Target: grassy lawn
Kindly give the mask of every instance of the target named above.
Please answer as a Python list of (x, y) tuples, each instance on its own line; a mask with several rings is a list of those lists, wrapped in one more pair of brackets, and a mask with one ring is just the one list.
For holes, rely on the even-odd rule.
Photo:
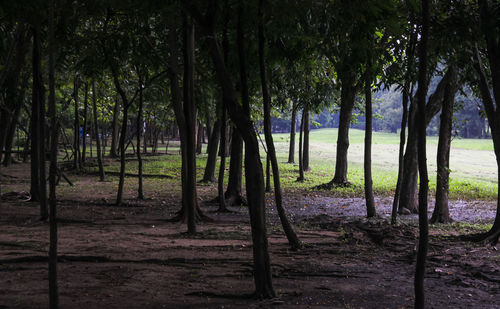
[[(454, 199), (477, 200), (495, 200), (497, 196), (497, 169), (491, 140), (465, 139), (459, 139), (455, 138), (452, 143), (450, 163), (450, 198)], [(335, 162), (337, 129), (319, 129), (311, 131), (310, 158), (310, 171), (306, 173), (306, 180), (302, 183), (295, 182), (298, 175), (298, 164), (287, 164), (289, 134), (275, 134), (274, 139), (277, 151), (282, 183), (284, 190), (305, 190), (310, 191), (314, 186), (328, 182), (333, 178)], [(372, 153), (374, 190), (376, 195), (387, 196), (392, 196), (396, 185), (398, 164), (399, 138), (397, 134), (375, 132), (373, 138), (373, 148)], [(339, 196), (363, 196), (363, 149), (364, 131), (351, 129), (350, 133), (349, 162), (349, 180), (352, 186), (332, 190), (332, 194)], [(145, 157), (144, 173), (153, 174), (167, 174), (175, 177), (170, 182), (180, 183), (180, 158), (178, 150), (178, 142), (171, 142), (169, 148), (169, 155), (161, 157)], [(437, 137), (428, 137), (428, 165), (431, 193), (435, 192), (436, 173), (436, 165), (435, 160), (437, 148)], [(204, 149), (202, 155), (198, 155), (197, 162), (198, 179), (202, 178), (207, 157)], [(137, 162), (130, 160), (127, 164), (127, 172), (137, 172)], [(119, 166), (114, 164), (106, 168), (118, 172)], [(261, 155), (265, 168), (265, 153), (261, 148)], [(227, 169), (229, 169), (229, 158), (227, 158)], [(160, 152), (164, 153), (164, 148), (160, 147)], [(297, 152), (294, 159), (298, 162)]]

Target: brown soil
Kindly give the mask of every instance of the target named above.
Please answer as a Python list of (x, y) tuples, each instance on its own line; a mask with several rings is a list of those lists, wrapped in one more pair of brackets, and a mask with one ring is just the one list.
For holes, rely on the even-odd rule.
[[(190, 237), (183, 234), (187, 227), (183, 224), (167, 222), (179, 208), (180, 189), (173, 181), (145, 180), (147, 201), (135, 200), (136, 179), (127, 180), (126, 206), (113, 206), (116, 181), (99, 183), (96, 176), (70, 175), (75, 187), (62, 182), (59, 186), (59, 287), (61, 308), (264, 308), (276, 306), (280, 308), (404, 308), (413, 306), (413, 280), (417, 229), (411, 218), (394, 227), (385, 223), (391, 199), (381, 198), (377, 200), (382, 218), (370, 220), (363, 219), (364, 204), (362, 199), (338, 199), (324, 192), (287, 192), (285, 205), (298, 228), (300, 239), (308, 245), (301, 251), (290, 251), (269, 195), (269, 235), (274, 285), (278, 298), (270, 300), (260, 300), (250, 297), (253, 289), (251, 240), (246, 208), (232, 208), (232, 213), (215, 213), (216, 206), (202, 203), (202, 208), (215, 222), (200, 223), (198, 236)], [(464, 241), (453, 232), (442, 233), (433, 231), (431, 237), (425, 284), (427, 308), (500, 308), (500, 255), (495, 247)], [(47, 258), (48, 242), (48, 223), (38, 221), (38, 204), (22, 201), (23, 196), (10, 195), (4, 198), (0, 207), (0, 308), (43, 308), (48, 306)], [(2, 192), (28, 190), (29, 184), (25, 165), (18, 164), (2, 172)], [(199, 186), (200, 202), (211, 200), (215, 195), (215, 186)], [(458, 213), (470, 206), (468, 202), (456, 202), (452, 208), (452, 217), (459, 217)], [(488, 203), (484, 203), (479, 220), (488, 220), (494, 212)]]

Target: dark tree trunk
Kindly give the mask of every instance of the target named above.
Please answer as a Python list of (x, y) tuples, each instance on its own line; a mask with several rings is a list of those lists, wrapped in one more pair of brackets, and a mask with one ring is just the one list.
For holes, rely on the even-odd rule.
[(246, 205), (246, 201), (242, 194), (242, 171), (243, 149), (243, 141), (241, 136), (239, 132), (235, 127), (232, 131), (231, 146), (230, 163), (228, 183), (227, 188), (225, 194), (226, 203), (228, 206), (239, 205)]
[(356, 91), (354, 84), (354, 78), (350, 76), (348, 77), (341, 77), (341, 105), (339, 117), (339, 123), (337, 143), (336, 161), (336, 165), (334, 177), (330, 184), (333, 185), (338, 185), (342, 186), (348, 184), (347, 171), (348, 173), (348, 163), (347, 156), (349, 144), (349, 131), (355, 99)]
[(80, 144), (80, 137), (79, 126), (80, 128), (79, 119), (79, 114), (78, 110), (79, 106), (78, 102), (79, 82), (78, 77), (75, 77), (74, 82), (74, 137), (73, 144), (74, 150), (73, 167), (75, 170), (79, 170), (81, 161)]
[(402, 182), (404, 175), (404, 153), (406, 137), (406, 128), (408, 121), (408, 105), (410, 97), (413, 96), (413, 83), (411, 78), (415, 60), (415, 52), (418, 32), (414, 30), (411, 33), (410, 41), (406, 49), (407, 57), (405, 80), (402, 91), (402, 103), (403, 107), (401, 123), (400, 142), (398, 160), (398, 174), (396, 187), (393, 201), (391, 219), (391, 224), (396, 224), (397, 220), (397, 213), (399, 206)]
[(266, 153), (266, 179), (265, 192), (270, 193), (271, 191), (271, 174), (270, 161), (270, 157), (268, 153)]
[(303, 141), (303, 151), (302, 156), (303, 164), (302, 162), (303, 171), (308, 171), (310, 170), (309, 163), (309, 140), (310, 124), (310, 120), (309, 103), (307, 103), (304, 108), (304, 114)]
[(500, 99), (500, 62), (499, 57), (500, 43), (491, 31), (492, 19), (496, 21), (496, 16), (491, 13), (489, 8), (488, 1), (483, 0), (479, 0), (481, 30), (486, 40), (487, 50), (487, 56), (490, 66), (494, 101), (490, 94), (488, 81), (482, 65), (480, 56), (476, 47), (475, 52), (475, 68), (479, 76), (478, 82), (483, 103), (489, 121), (488, 122), (490, 127), (498, 169), (498, 187), (497, 210), (494, 222), (490, 230), (478, 238), (482, 240), (487, 240), (496, 245), (500, 236), (500, 126), (500, 110), (498, 106)]
[(297, 181), (302, 182), (305, 180), (304, 174), (303, 163), (303, 138), (304, 118), (304, 112), (302, 112), (301, 122), (299, 132), (299, 176), (297, 179)]
[(295, 143), (296, 127), (297, 109), (297, 105), (295, 101), (293, 101), (292, 108), (291, 124), (290, 131), (289, 153), (288, 159), (288, 163), (295, 163), (294, 157), (295, 151)]
[(113, 158), (117, 158), (118, 156), (117, 147), (119, 131), (119, 121), (120, 105), (119, 101), (118, 96), (116, 96), (113, 111), (112, 125), (111, 123), (112, 129), (111, 141), (110, 150), (110, 157)]
[[(169, 60), (168, 72), (172, 97), (172, 103), (175, 115), (178, 131), (173, 131), (179, 133), (182, 164), (181, 180), (182, 184), (182, 207), (178, 214), (178, 218), (187, 221), (187, 207), (194, 207), (196, 212), (194, 217), (199, 218), (204, 216), (198, 206), (196, 199), (192, 199), (191, 196), (196, 196), (196, 186), (191, 186), (189, 190), (187, 183), (187, 167), (188, 161), (186, 144), (188, 143), (187, 127), (182, 100), (182, 93), (179, 84), (179, 70), (178, 63), (179, 59), (178, 50), (178, 36), (176, 31), (170, 31), (169, 34), (168, 39), (171, 49)], [(175, 29), (177, 27), (175, 18), (171, 20), (171, 29)], [(192, 205), (187, 204), (191, 202), (196, 204)]]
[(215, 171), (217, 156), (218, 145), (220, 139), (221, 121), (217, 120), (214, 125), (213, 132), (210, 136), (209, 142), (207, 146), (208, 155), (206, 164), (203, 178), (200, 182), (215, 182), (217, 181), (214, 175)]
[[(139, 77), (139, 105), (136, 126), (136, 131), (137, 141), (136, 150), (138, 162), (138, 199), (142, 200), (144, 199), (143, 186), (143, 163), (141, 153), (141, 145), (142, 125), (143, 103), (143, 82)], [(146, 142), (144, 139), (144, 145)]]
[(366, 106), (365, 113), (366, 120), (365, 125), (364, 155), (364, 180), (365, 198), (368, 218), (376, 216), (376, 212), (374, 198), (373, 190), (371, 162), (372, 144), (372, 92), (371, 85), (372, 81), (370, 69), (367, 69), (367, 71), (365, 74), (365, 102)]
[(455, 80), (446, 85), (442, 108), (437, 155), (437, 171), (436, 194), (435, 207), (431, 219), (431, 223), (448, 223), (452, 221), (450, 217), (448, 204), (449, 184), (449, 161), (451, 141), (453, 106), (455, 94), (457, 90), (457, 81)]
[(194, 45), (195, 41), (194, 30), (194, 25), (192, 21), (192, 17), (185, 12), (183, 17), (184, 39), (184, 81), (183, 85), (184, 101), (184, 113), (186, 128), (186, 141), (185, 145), (186, 149), (186, 185), (187, 192), (190, 192), (189, 196), (186, 196), (184, 201), (186, 204), (188, 234), (196, 234), (196, 209), (197, 205), (196, 182), (196, 139), (195, 134), (196, 118), (196, 114), (194, 98)]
[(401, 183), (403, 178), (404, 172), (404, 151), (406, 136), (406, 127), (408, 116), (408, 111), (409, 91), (410, 83), (407, 79), (403, 88), (402, 95), (402, 101), (403, 109), (401, 123), (400, 142), (399, 146), (398, 165), (398, 176), (392, 208), (391, 220), (391, 224), (396, 224), (397, 218), (397, 214), (401, 189)]
[[(252, 235), (253, 251), (253, 272), (256, 291), (254, 295), (260, 298), (273, 298), (275, 294), (272, 283), (271, 268), (268, 247), (266, 223), (265, 204), (264, 179), (257, 136), (249, 112), (250, 108), (245, 102), (241, 107), (238, 102), (235, 89), (228, 72), (216, 40), (214, 24), (216, 20), (211, 20), (206, 30), (211, 29), (206, 37), (209, 44), (212, 59), (216, 69), (217, 77), (223, 90), (223, 96), (226, 98), (227, 106), (231, 118), (237, 127), (245, 142), (245, 166), (246, 188), (248, 200)], [(238, 47), (240, 59), (240, 63), (246, 63), (242, 22), (240, 20), (238, 24)], [(214, 2), (210, 2), (209, 12), (208, 16), (212, 19), (217, 15), (210, 13), (215, 13), (216, 7)], [(243, 10), (244, 3), (240, 2), (240, 10)], [(244, 11), (240, 11), (240, 15)]]
[(97, 96), (95, 86), (95, 81), (92, 81), (92, 90), (93, 98), (92, 102), (93, 110), (94, 134), (96, 138), (97, 158), (99, 170), (100, 181), (104, 181), (105, 179), (105, 174), (102, 160), (101, 147), (100, 142), (98, 125), (97, 110)]
[(424, 278), (425, 274), (425, 268), (428, 246), (428, 226), (427, 207), (428, 179), (426, 157), (426, 108), (427, 82), (427, 48), (429, 25), (429, 5), (428, 0), (422, 0), (422, 23), (421, 38), (419, 48), (419, 70), (417, 95), (418, 107), (418, 165), (420, 182), (419, 189), (419, 236), (414, 284), (415, 292), (415, 308), (425, 308)]
[(84, 163), (86, 158), (86, 137), (88, 129), (87, 126), (88, 96), (88, 82), (85, 82), (84, 95), (84, 103), (83, 120), (82, 149), (81, 161)]
[(49, 307), (52, 309), (57, 309), (59, 305), (57, 274), (57, 247), (58, 243), (57, 226), (57, 209), (56, 188), (57, 164), (58, 130), (56, 115), (55, 88), (55, 54), (54, 22), (55, 18), (54, 13), (55, 0), (49, 1), (49, 43), (48, 47), (49, 61), (49, 91), (48, 104), (50, 121), (51, 133), (50, 162), (49, 177), (49, 194), (50, 216), (50, 230), (49, 253), (49, 261), (48, 265), (49, 273)]
[[(418, 100), (413, 100), (410, 106), (408, 125), (408, 134), (407, 145), (404, 160), (404, 167), (403, 178), (401, 184), (401, 188), (399, 204), (399, 213), (414, 213), (418, 212), (417, 206), (418, 194), (417, 186), (418, 180), (418, 168), (417, 149), (418, 133), (416, 117), (417, 119), (418, 109), (416, 105)], [(455, 70), (448, 70), (439, 83), (434, 93), (430, 96), (426, 105), (426, 111), (425, 124), (427, 127), (433, 117), (438, 113), (441, 107), (445, 89), (447, 84), (454, 78)], [(426, 90), (428, 87), (429, 80), (427, 81)]]
[[(32, 68), (33, 72), (32, 95), (32, 105), (30, 126), (31, 154), (30, 152), (31, 160), (31, 185), (30, 189), (31, 201), (37, 202), (40, 201), (40, 182), (39, 171), (40, 167), (39, 152), (39, 144), (40, 134), (39, 129), (40, 105), (39, 82), (41, 66), (40, 61), (40, 44), (39, 40), (40, 26), (35, 24), (32, 29), (33, 35)], [(47, 217), (47, 210), (41, 208), (40, 213), (41, 217)]]
[[(212, 133), (212, 120), (210, 116), (209, 108), (207, 106), (206, 117), (206, 134), (205, 136), (208, 144), (210, 141)], [(208, 145), (207, 146), (206, 153), (209, 154)]]
[(40, 25), (37, 21), (33, 28), (33, 113), (37, 113), (38, 117), (34, 118), (33, 130), (37, 131), (31, 138), (36, 141), (35, 149), (37, 152), (33, 153), (32, 160), (36, 159), (35, 165), (37, 169), (36, 177), (37, 175), (37, 196), (40, 203), (40, 220), (48, 220), (48, 213), (46, 197), (45, 160), (45, 137), (44, 133), (45, 129), (45, 115), (44, 90), (42, 78), (40, 48)]
[(271, 130), (271, 99), (268, 88), (267, 83), (264, 48), (265, 42), (263, 10), (263, 4), (264, 0), (259, 0), (259, 23), (258, 28), (259, 36), (259, 62), (261, 85), (263, 97), (264, 113), (264, 128), (266, 144), (268, 152), (268, 157), (272, 165), (273, 177), (275, 193), (275, 198), (276, 208), (285, 234), (292, 249), (297, 249), (303, 247), (288, 219), (283, 205), (278, 163)]
[(218, 212), (226, 212), (228, 211), (225, 199), (224, 192), (224, 176), (226, 164), (226, 158), (225, 154), (226, 144), (226, 129), (227, 125), (226, 104), (222, 99), (222, 108), (221, 124), (222, 122), (221, 128), (220, 149), (223, 151), (220, 151), (220, 160), (218, 180), (218, 197), (219, 205)]
[[(123, 116), (120, 137), (119, 141), (120, 163), (120, 172), (116, 204), (118, 206), (122, 205), (123, 199), (123, 195), (125, 176), (125, 170), (126, 166), (125, 155), (126, 152), (125, 141), (127, 131), (128, 113), (129, 104), (125, 94), (123, 91), (119, 91), (122, 98), (123, 106)], [(119, 89), (119, 80), (116, 74), (115, 81), (115, 86)]]
[(201, 121), (198, 120), (198, 128), (196, 138), (197, 136), (196, 147), (196, 154), (198, 155), (202, 153), (203, 134), (203, 124), (202, 126)]

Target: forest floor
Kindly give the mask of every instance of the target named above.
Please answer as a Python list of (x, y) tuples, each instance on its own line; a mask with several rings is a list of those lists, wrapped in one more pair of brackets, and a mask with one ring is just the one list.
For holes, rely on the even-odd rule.
[[(59, 247), (58, 277), (61, 308), (314, 308), (409, 308), (413, 306), (413, 285), (418, 229), (414, 216), (406, 216), (394, 227), (387, 220), (392, 199), (387, 197), (376, 197), (377, 207), (380, 217), (368, 220), (364, 218), (365, 206), (362, 198), (337, 198), (330, 192), (301, 190), (285, 191), (285, 205), (306, 248), (298, 251), (290, 250), (273, 206), (273, 194), (268, 195), (268, 228), (274, 287), (278, 296), (271, 300), (260, 300), (250, 297), (254, 288), (252, 273), (252, 249), (247, 207), (231, 207), (232, 213), (215, 213), (216, 205), (208, 203), (216, 194), (216, 185), (199, 186), (198, 191), (201, 208), (214, 221), (199, 223), (197, 236), (187, 236), (185, 224), (168, 222), (180, 206), (180, 190), (177, 181), (145, 180), (147, 198), (141, 202), (135, 198), (136, 179), (127, 179), (125, 203), (122, 207), (113, 206), (117, 182), (115, 178), (101, 184), (95, 175), (70, 174), (74, 187), (62, 182), (58, 187)], [(452, 217), (460, 223), (432, 226), (425, 283), (427, 308), (500, 308), (500, 254), (494, 246), (464, 240), (460, 235), (478, 232), (483, 223), (490, 223), (495, 214), (495, 203), (481, 201), (454, 201), (451, 206)], [(3, 196), (0, 207), (0, 308), (45, 308), (48, 303), (47, 254), (48, 250), (48, 223), (38, 221), (39, 204), (23, 201), (24, 195), (7, 194)], [(29, 187), (29, 165), (17, 164), (7, 169), (2, 168), (2, 193), (12, 191), (27, 191)]]

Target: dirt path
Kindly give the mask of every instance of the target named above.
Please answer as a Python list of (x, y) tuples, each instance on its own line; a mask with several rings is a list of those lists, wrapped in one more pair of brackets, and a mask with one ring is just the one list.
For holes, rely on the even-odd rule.
[[(362, 218), (364, 204), (361, 199), (339, 199), (320, 193), (303, 192), (286, 194), (286, 204), (299, 230), (299, 236), (308, 246), (299, 252), (289, 251), (270, 197), (269, 233), (274, 285), (279, 298), (262, 301), (248, 297), (253, 289), (251, 240), (246, 208), (233, 208), (234, 213), (214, 214), (215, 206), (201, 206), (216, 222), (200, 224), (200, 234), (194, 237), (184, 236), (185, 224), (166, 222), (178, 209), (178, 193), (166, 183), (161, 190), (148, 192), (153, 199), (138, 201), (129, 193), (126, 207), (111, 206), (113, 183), (101, 184), (95, 189), (95, 177), (79, 176), (76, 180), (79, 190), (61, 187), (59, 250), (59, 287), (62, 308), (264, 308), (277, 306), (281, 308), (404, 308), (413, 306), (413, 279), (417, 230), (410, 220), (397, 227), (390, 226), (383, 219), (367, 220)], [(460, 240), (453, 231), (431, 233), (431, 243), (425, 284), (427, 293), (428, 308), (500, 308), (500, 254), (495, 248)], [(0, 308), (42, 308), (48, 305), (47, 276), (48, 224), (37, 221), (38, 207), (28, 202), (2, 201), (0, 212)], [(21, 176), (14, 182), (5, 180), (1, 190), (26, 186)], [(214, 196), (213, 186), (199, 187), (201, 200), (208, 200)], [(377, 199), (382, 215), (390, 203), (388, 199)]]

